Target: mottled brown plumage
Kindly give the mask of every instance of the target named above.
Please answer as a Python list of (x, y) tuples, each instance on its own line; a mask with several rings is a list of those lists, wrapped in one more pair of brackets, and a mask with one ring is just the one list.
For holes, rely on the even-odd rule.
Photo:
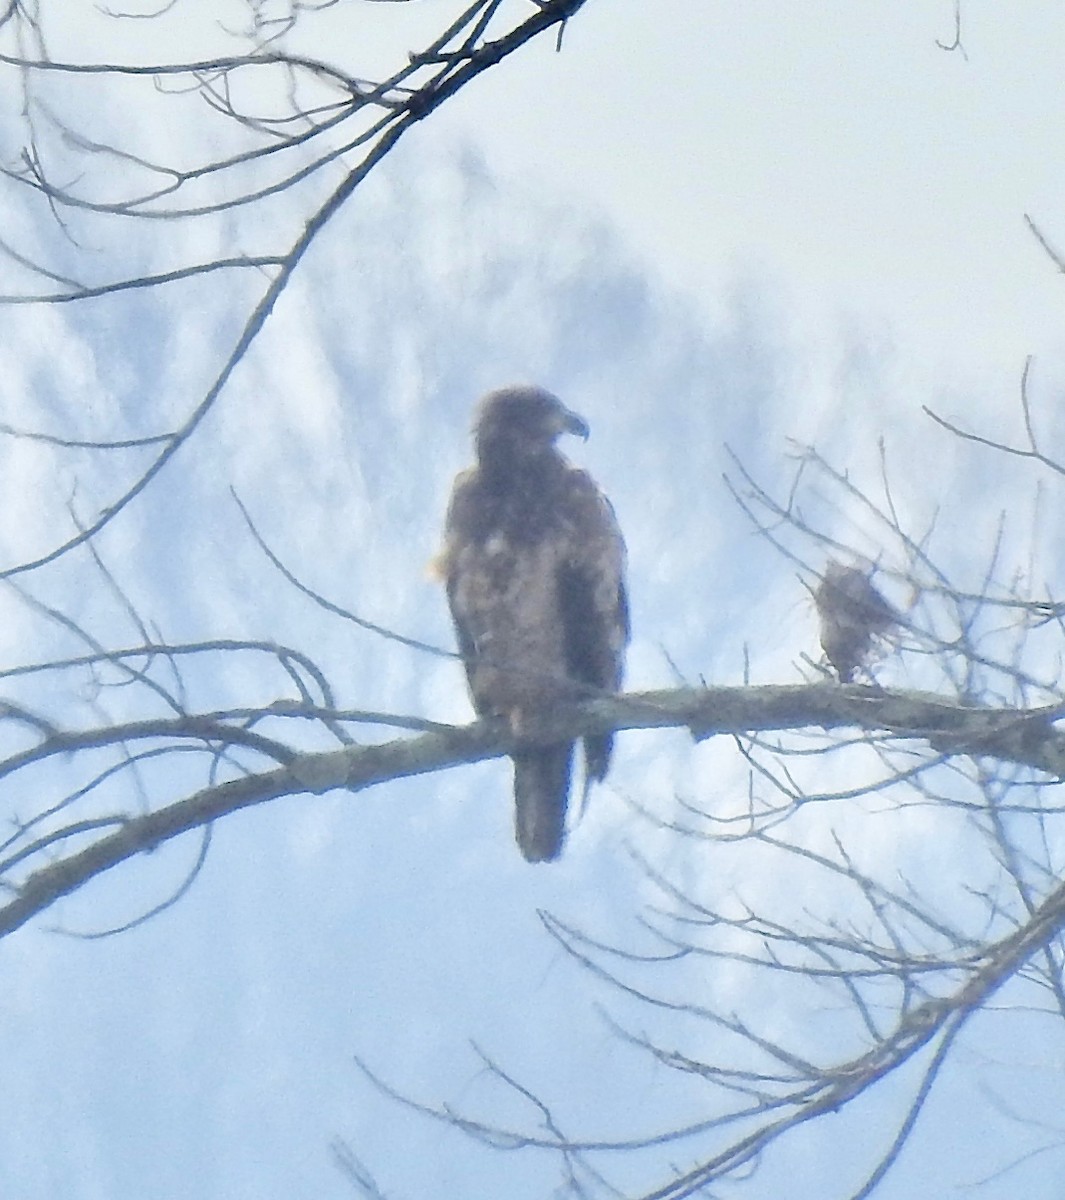
[[(536, 727), (563, 703), (620, 687), (628, 623), (624, 575), (624, 544), (610, 505), (587, 473), (570, 465), (555, 447), (555, 439), (565, 431), (588, 437), (587, 425), (546, 390), (525, 386), (505, 388), (488, 394), (479, 405), (474, 427), (476, 465), (457, 476), (447, 514), (444, 549), (439, 562), (477, 714), (505, 718), (524, 745), (513, 754), (516, 836), (523, 855), (532, 862), (555, 859), (561, 851), (575, 742), (542, 744)], [(609, 764), (612, 736), (583, 739), (586, 780), (602, 780)]]
[(873, 639), (901, 621), (900, 615), (883, 597), (863, 571), (831, 560), (826, 564), (824, 575), (813, 595), (820, 619), (820, 641), (826, 656), (843, 683), (851, 682), (857, 669), (862, 666), (872, 647)]

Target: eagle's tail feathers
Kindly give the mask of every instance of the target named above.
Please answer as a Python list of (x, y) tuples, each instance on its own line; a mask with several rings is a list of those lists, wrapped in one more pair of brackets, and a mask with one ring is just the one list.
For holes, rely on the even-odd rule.
[(528, 749), (513, 755), (516, 839), (523, 855), (529, 861), (551, 861), (558, 857), (564, 841), (566, 811), (573, 757), (573, 743)]
[(586, 782), (586, 788), (591, 781), (602, 781), (607, 773), (613, 745), (613, 733), (597, 737), (589, 737), (584, 739), (584, 755)]

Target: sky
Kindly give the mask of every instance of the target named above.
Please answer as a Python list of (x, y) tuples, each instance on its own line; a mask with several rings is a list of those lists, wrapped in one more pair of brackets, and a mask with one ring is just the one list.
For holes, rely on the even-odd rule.
[(1055, 240), (1060, 182), (1056, 106), (1047, 100), (1062, 91), (1057, 52), (1065, 32), (1060, 6), (1035, 3), (1006, 23), (994, 4), (963, 4), (962, 32), (966, 58), (936, 46), (953, 38), (953, 8), (947, 3), (918, 3), (891, 11), (836, 2), (797, 6), (751, 5), (736, 13), (714, 4), (695, 6), (667, 1), (653, 8), (635, 3), (588, 7), (571, 24), (561, 56), (542, 44), (524, 58), (503, 84), (490, 121), (470, 111), (481, 101), (474, 89), (447, 115), (486, 148), (491, 165), (531, 180), (551, 178), (610, 216), (660, 277), (687, 290), (711, 316), (720, 311), (723, 281), (756, 273), (779, 291), (802, 335), (851, 322), (891, 333), (930, 375), (948, 372), (971, 384), (1032, 354), (1059, 350), (1060, 282), (1023, 224), (1027, 213)]
[[(1036, 422), (1053, 446), (1062, 371), (1061, 276), (1025, 227), (1025, 213), (1065, 248), (1060, 65), (1065, 36), (1061, 6), (962, 4), (963, 56), (936, 47), (954, 36), (952, 4), (768, 6), (586, 0), (556, 54), (549, 38), (485, 75), (412, 133), (321, 234), (199, 435), (96, 544), (115, 586), (85, 556), (28, 577), (25, 588), (108, 646), (137, 644), (145, 627), (174, 642), (212, 637), (268, 638), (306, 651), (327, 671), (341, 705), (464, 723), (471, 715), (456, 663), (399, 648), (321, 611), (278, 576), (249, 535), (229, 489), (236, 489), (264, 539), (302, 580), (362, 616), (443, 648), (452, 642), (444, 600), (427, 576), (452, 475), (469, 461), (469, 411), (483, 390), (520, 378), (545, 383), (590, 420), (592, 438), (566, 450), (602, 483), (627, 538), (634, 627), (628, 686), (801, 681), (818, 655), (813, 614), (795, 565), (754, 534), (721, 479), (740, 463), (785, 491), (803, 442), (874, 494), (885, 454), (896, 511), (965, 590), (979, 587), (1005, 511), (999, 578), (1061, 591), (1055, 479), (944, 435), (921, 411), (926, 404), (993, 437), (1017, 438), (1019, 377), (1029, 355)], [(601, 960), (668, 1003), (647, 1007), (584, 969), (546, 930), (544, 913), (600, 941), (656, 957), (679, 900), (654, 884), (634, 850), (692, 899), (733, 916), (747, 902), (781, 918), (876, 928), (859, 897), (781, 852), (670, 832), (641, 810), (702, 829), (690, 807), (742, 812), (749, 775), (733, 744), (668, 731), (623, 736), (609, 786), (595, 792), (558, 865), (531, 869), (513, 847), (506, 764), (481, 764), (360, 794), (288, 798), (218, 823), (201, 873), (181, 901), (129, 932), (100, 940), (71, 937), (128, 921), (172, 894), (201, 846), (185, 838), (100, 879), (0, 945), (0, 1054), (5, 1076), (0, 1175), (25, 1200), (343, 1197), (357, 1194), (329, 1152), (337, 1137), (358, 1154), (389, 1199), (567, 1195), (556, 1159), (539, 1150), (494, 1150), (386, 1098), (355, 1060), (408, 1097), (511, 1128), (542, 1129), (542, 1113), (493, 1074), (489, 1061), (543, 1099), (566, 1130), (591, 1140), (641, 1137), (708, 1116), (707, 1088), (620, 1042), (603, 1015), (670, 1051), (752, 1065), (723, 1029), (666, 1005), (696, 1001), (826, 1060), (863, 1046), (861, 1025), (834, 992), (694, 953), (671, 967)], [(231, 347), (260, 283), (243, 275), (71, 307), (3, 309), (4, 422), (101, 438), (158, 432), (195, 404)], [(1020, 988), (973, 1022), (881, 1195), (1059, 1196), (1062, 1040), (1044, 1017), (1015, 1018), (1036, 994)], [(980, 894), (1002, 884), (994, 857), (958, 811), (872, 799), (810, 806), (785, 826), (796, 844), (826, 851), (838, 836), (870, 871), (911, 883), (962, 927), (983, 933)], [(285, 197), (258, 219), (98, 229), (73, 216), (67, 237), (7, 183), (5, 237), (86, 272), (283, 244), (306, 210)], [(916, 1079), (911, 1070), (848, 1112), (780, 1142), (751, 1175), (721, 1185), (721, 1196), (849, 1197), (886, 1147)], [(0, 444), (6, 561), (40, 552), (72, 518), (92, 516), (144, 459), (7, 441)], [(222, 53), (241, 9), (185, 0), (167, 27), (107, 20), (90, 5), (48, 26), (52, 56)], [(407, 5), (350, 3), (303, 15), (295, 46), (369, 74), (459, 6), (427, 0)], [(11, 697), (73, 728), (145, 714), (158, 700), (104, 672), (3, 683)], [(806, 517), (866, 559), (883, 561), (892, 602), (906, 606), (905, 548), (837, 482), (816, 474), (801, 493)], [(271, 703), (289, 681), (252, 652), (181, 666), (190, 707)], [(9, 591), (0, 636), (9, 663), (83, 651), (78, 632)], [(148, 762), (78, 812), (161, 803), (200, 784), (203, 763)], [(162, 100), (64, 87), (92, 127), (157, 144)], [(624, 1196), (641, 1195), (713, 1145), (713, 1139), (595, 1159)], [(3, 792), (6, 821), (72, 786), (81, 764), (63, 763)], [(864, 783), (875, 769), (857, 750), (824, 777), (816, 762), (793, 767), (812, 789)], [(934, 665), (914, 654), (877, 669), (884, 685), (943, 687)], [(18, 154), (18, 103), (5, 91), (3, 161)], [(195, 146), (201, 125), (164, 125), (175, 156)], [(785, 536), (786, 547), (816, 571), (824, 548)], [(742, 951), (741, 937), (709, 931), (708, 948)], [(321, 734), (277, 729), (311, 748), (329, 744)], [(928, 929), (899, 927), (911, 946), (935, 942)], [(919, 600), (914, 621), (943, 620), (933, 601)]]

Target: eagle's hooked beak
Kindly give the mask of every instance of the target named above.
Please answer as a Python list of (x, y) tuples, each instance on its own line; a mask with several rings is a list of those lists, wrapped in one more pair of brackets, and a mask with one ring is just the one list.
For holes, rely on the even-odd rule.
[(585, 440), (589, 437), (590, 430), (586, 421), (575, 412), (559, 404), (558, 417), (558, 433), (571, 433)]

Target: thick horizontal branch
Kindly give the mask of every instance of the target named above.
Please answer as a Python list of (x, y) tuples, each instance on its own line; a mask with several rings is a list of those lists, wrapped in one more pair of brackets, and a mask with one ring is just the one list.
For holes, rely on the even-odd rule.
[(672, 725), (688, 727), (697, 740), (716, 735), (817, 728), (828, 730), (850, 727), (922, 740), (939, 753), (992, 757), (1044, 772), (1056, 779), (1065, 780), (1065, 735), (1052, 724), (1064, 712), (1058, 705), (1023, 710), (959, 704), (951, 698), (923, 692), (895, 691), (855, 685), (816, 684), (671, 690), (666, 692), (635, 694), (590, 704), (581, 733)]
[[(993, 757), (1065, 779), (1065, 734), (1053, 727), (1059, 708), (1016, 710), (964, 706), (926, 693), (886, 692), (870, 687), (817, 684), (731, 688), (682, 689), (628, 694), (564, 708), (537, 729), (538, 740), (546, 742), (618, 730), (669, 727), (688, 728), (697, 740), (720, 734), (740, 735), (773, 730), (860, 728), (924, 741), (940, 753)], [(503, 722), (481, 722), (381, 743), (297, 756), (287, 766), (213, 786), (158, 810), (130, 818), (121, 829), (31, 875), (11, 902), (0, 908), (0, 936), (10, 933), (59, 898), (128, 858), (238, 810), (292, 794), (321, 794), (339, 787), (353, 792), (395, 779), (429, 773), (506, 754), (515, 748), (514, 738)]]

